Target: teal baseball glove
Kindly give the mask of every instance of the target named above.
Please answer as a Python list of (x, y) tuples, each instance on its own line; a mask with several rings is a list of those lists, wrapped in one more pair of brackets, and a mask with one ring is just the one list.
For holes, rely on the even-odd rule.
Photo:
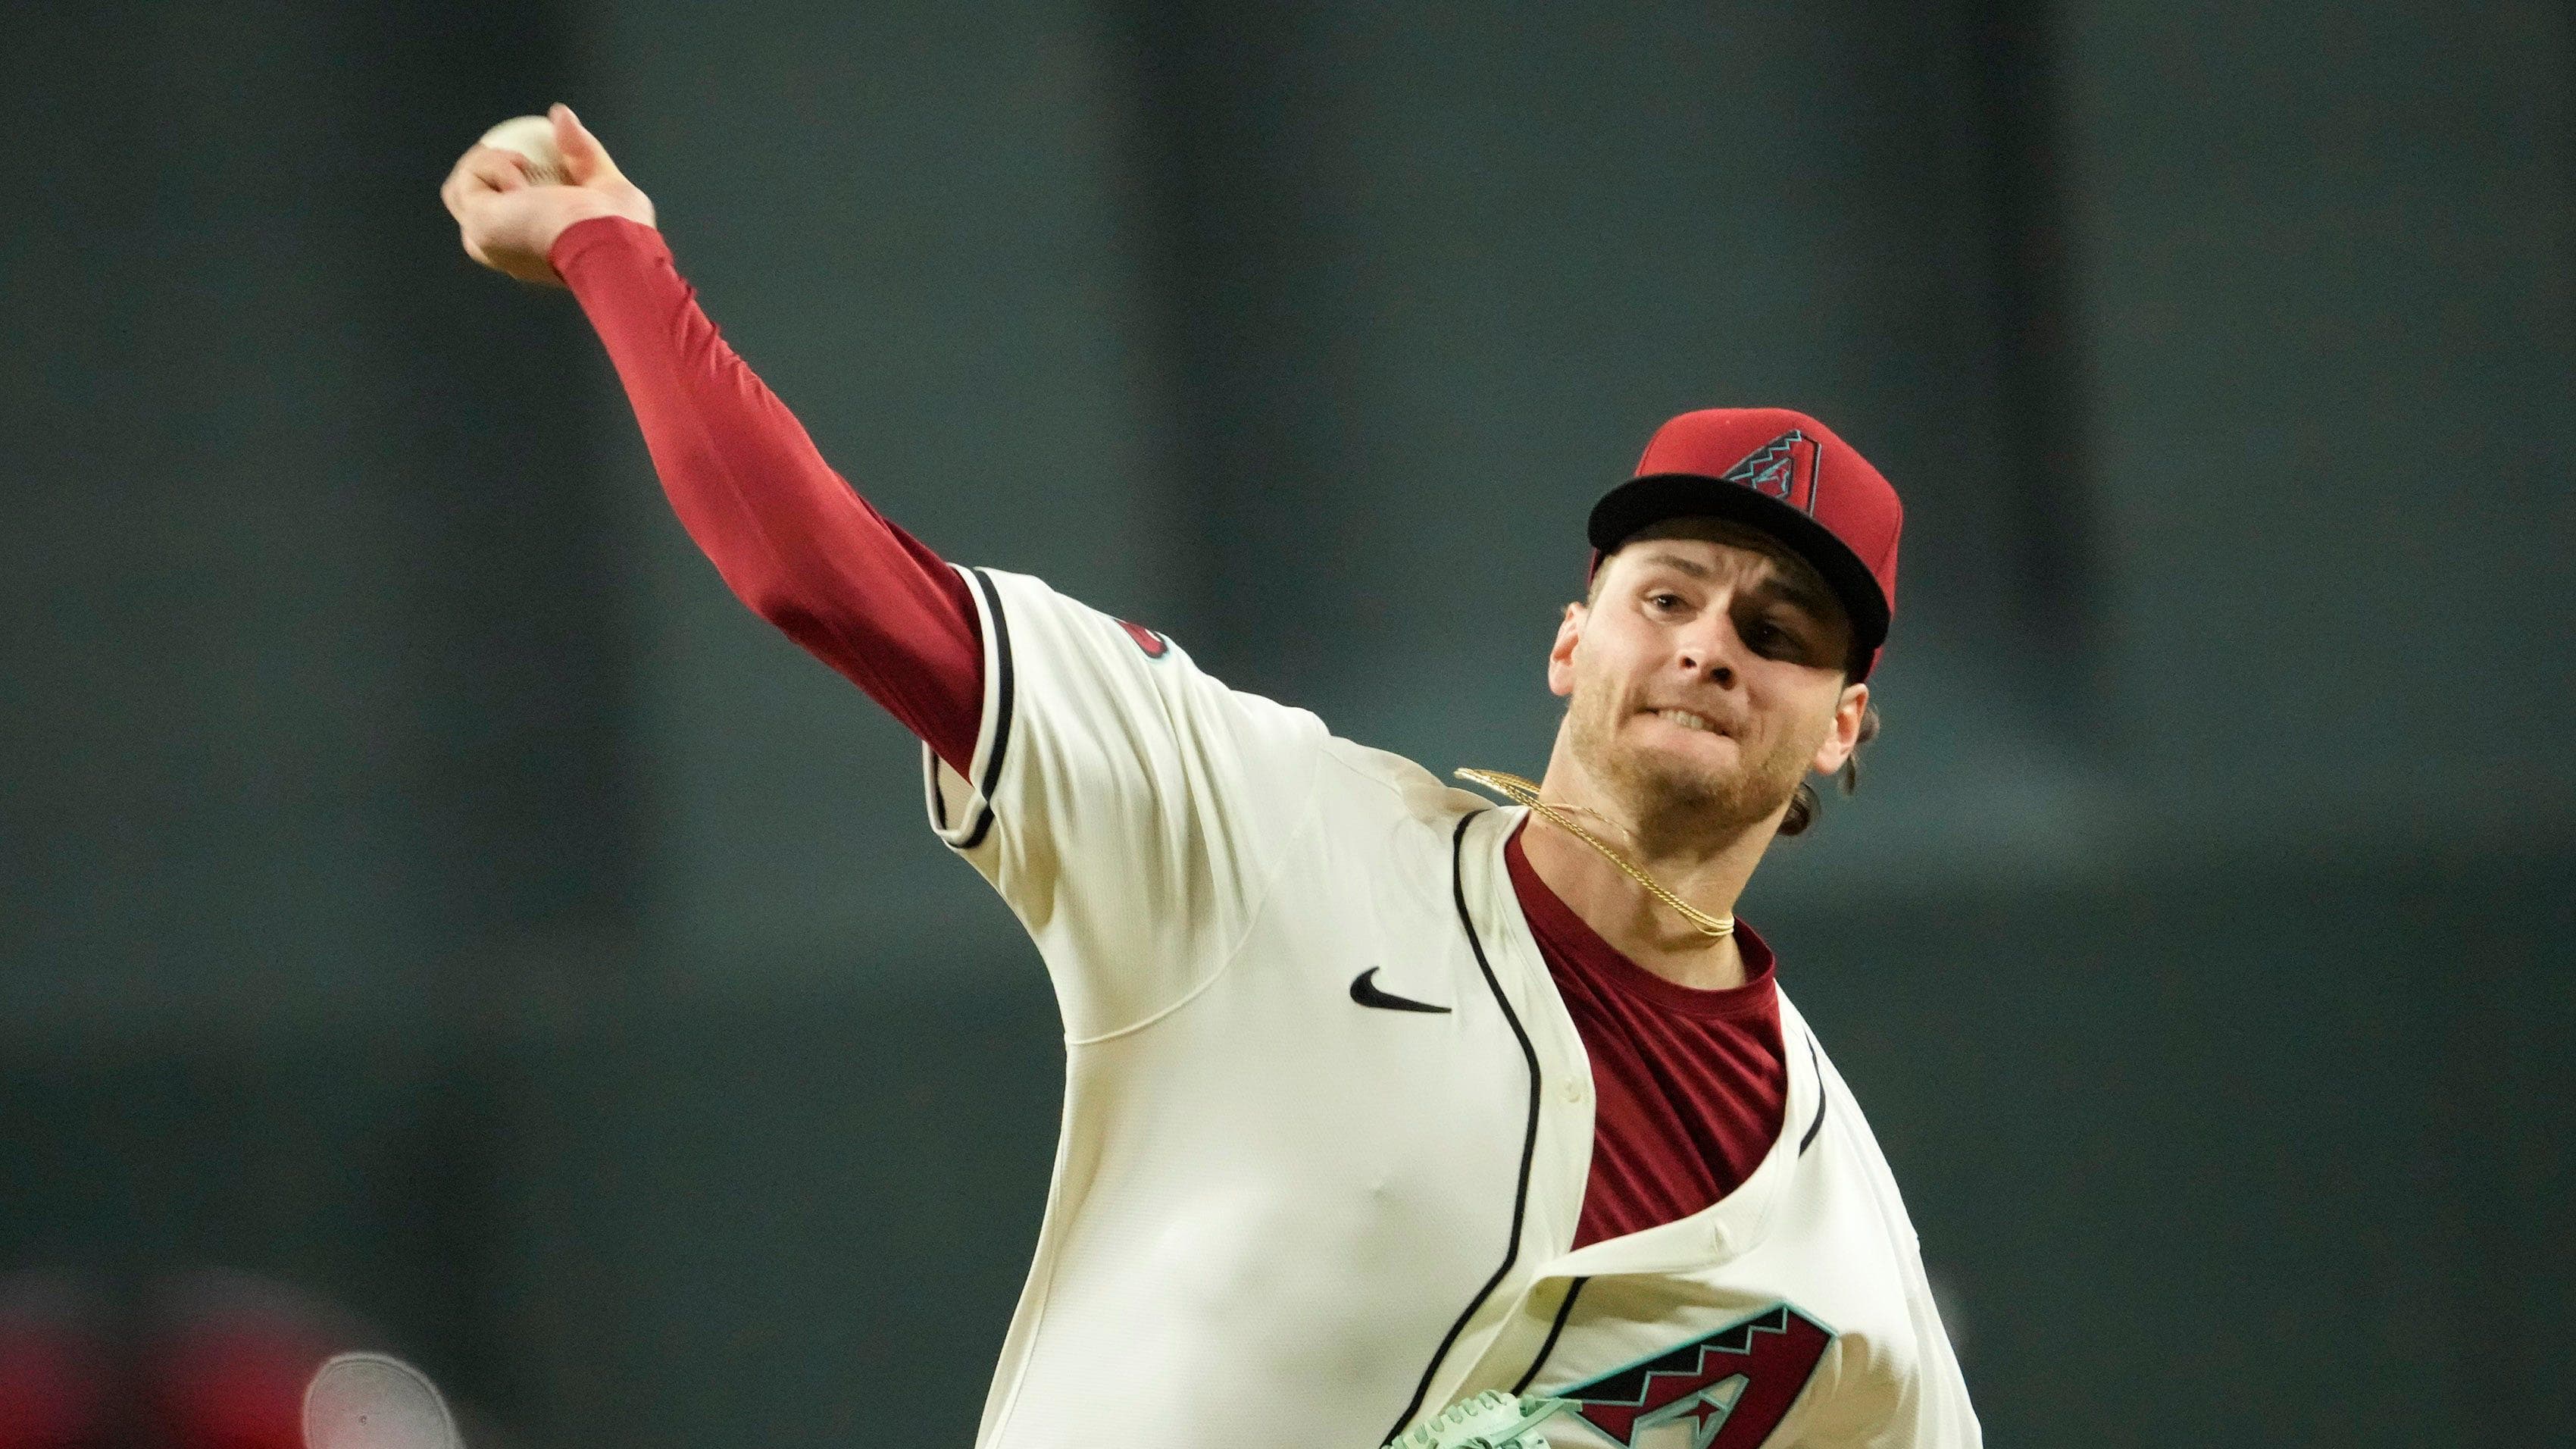
[(1522, 1398), (1500, 1391), (1488, 1391), (1458, 1404), (1391, 1441), (1386, 1449), (1548, 1449), (1545, 1440), (1534, 1432), (1539, 1424), (1570, 1404), (1566, 1399)]

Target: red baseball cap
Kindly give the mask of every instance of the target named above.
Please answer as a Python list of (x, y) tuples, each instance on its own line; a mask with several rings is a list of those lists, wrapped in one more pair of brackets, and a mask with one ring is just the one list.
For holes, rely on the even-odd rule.
[(1642, 529), (1675, 517), (1715, 517), (1757, 529), (1785, 545), (1812, 564), (1843, 604), (1853, 629), (1853, 679), (1866, 678), (1878, 661), (1892, 618), (1902, 506), (1892, 485), (1855, 450), (1814, 418), (1784, 408), (1694, 410), (1667, 421), (1651, 438), (1631, 479), (1604, 495), (1590, 512), (1587, 533), (1593, 552), (1590, 569)]

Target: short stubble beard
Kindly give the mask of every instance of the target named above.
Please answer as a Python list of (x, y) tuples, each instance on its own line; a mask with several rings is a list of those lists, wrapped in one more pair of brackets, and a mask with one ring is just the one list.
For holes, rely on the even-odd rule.
[(1802, 749), (1795, 738), (1782, 738), (1767, 754), (1721, 774), (1697, 768), (1671, 755), (1641, 750), (1621, 741), (1618, 730), (1634, 710), (1605, 679), (1580, 679), (1568, 707), (1568, 739), (1574, 759), (1636, 835), (1636, 847), (1650, 857), (1721, 848), (1764, 821), (1778, 819), (1803, 778), (1812, 747)]

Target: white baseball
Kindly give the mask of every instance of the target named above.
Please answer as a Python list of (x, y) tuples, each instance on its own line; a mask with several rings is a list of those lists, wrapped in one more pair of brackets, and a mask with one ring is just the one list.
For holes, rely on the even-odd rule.
[(507, 120), (491, 128), (480, 139), (480, 144), (515, 152), (527, 159), (530, 182), (540, 185), (568, 185), (569, 177), (554, 139), (553, 122), (544, 115), (524, 115)]
[(407, 1363), (380, 1353), (356, 1352), (337, 1355), (322, 1365), (308, 1384), (303, 1402), (302, 1419), (306, 1449), (463, 1449), (453, 1418), (441, 1395), (426, 1377)]

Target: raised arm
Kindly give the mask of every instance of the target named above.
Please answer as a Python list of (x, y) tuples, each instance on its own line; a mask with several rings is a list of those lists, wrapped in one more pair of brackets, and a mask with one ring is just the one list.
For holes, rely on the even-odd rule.
[(968, 586), (936, 554), (871, 508), (826, 464), (795, 417), (726, 344), (677, 271), (656, 229), (651, 201), (628, 181), (567, 107), (552, 114), (570, 185), (532, 186), (517, 154), (479, 146), (465, 153), (442, 191), (471, 257), (521, 280), (570, 287), (605, 344), (635, 412), (667, 495), (682, 523), (741, 601), (868, 693), (957, 770), (967, 770), (982, 710), (982, 645)]

